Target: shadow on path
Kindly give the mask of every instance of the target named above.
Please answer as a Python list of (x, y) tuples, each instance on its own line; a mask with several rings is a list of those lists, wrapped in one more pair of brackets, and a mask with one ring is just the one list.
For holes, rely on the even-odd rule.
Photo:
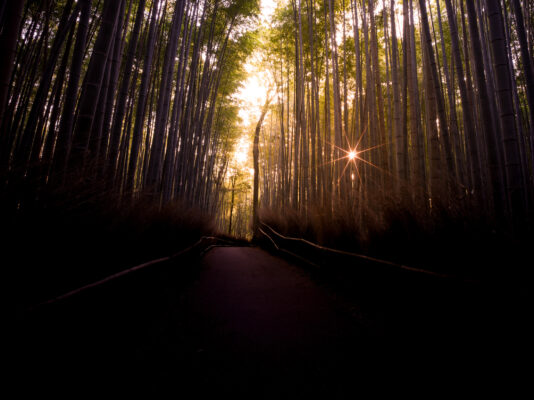
[[(17, 343), (15, 369), (19, 394), (76, 398), (88, 396), (159, 398), (203, 398), (224, 397), (260, 399), (351, 398), (369, 389), (375, 392), (429, 387), (427, 394), (451, 391), (467, 382), (475, 392), (491, 388), (493, 375), (503, 378), (501, 369), (510, 369), (502, 363), (515, 359), (517, 343), (488, 342), (482, 336), (477, 345), (463, 343), (461, 335), (454, 338), (438, 334), (431, 336), (412, 327), (409, 335), (383, 331), (384, 313), (375, 313), (376, 318), (362, 318), (357, 305), (351, 305), (302, 270), (257, 248), (245, 247), (218, 247), (211, 250), (199, 261), (171, 262), (133, 274), (32, 314), (23, 321)], [(429, 307), (410, 315), (424, 321)], [(402, 299), (388, 298), (383, 303), (397, 304), (397, 310)], [(496, 314), (494, 322), (498, 328), (501, 321)], [(456, 330), (461, 329), (461, 321), (456, 321)], [(520, 384), (522, 375), (513, 375)], [(488, 332), (488, 337), (494, 340), (496, 336)], [(513, 334), (501, 339), (509, 341)]]

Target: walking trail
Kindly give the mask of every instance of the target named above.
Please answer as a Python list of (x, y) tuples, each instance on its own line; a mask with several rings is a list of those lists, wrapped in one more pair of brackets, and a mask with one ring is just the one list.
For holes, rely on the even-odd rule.
[[(387, 312), (364, 317), (358, 305), (351, 305), (304, 270), (258, 248), (248, 247), (215, 247), (198, 262), (190, 260), (187, 265), (174, 261), (131, 274), (37, 311), (24, 322), (16, 371), (23, 380), (20, 389), (23, 394), (88, 395), (141, 396), (145, 398), (206, 398), (221, 397), (265, 399), (353, 398), (365, 388), (375, 391), (396, 388), (394, 381), (420, 388), (422, 382), (434, 382), (433, 391), (440, 392), (443, 385), (451, 387), (466, 381), (477, 388), (478, 376), (485, 380), (490, 378), (486, 371), (502, 368), (500, 346), (471, 345), (478, 343), (480, 330), (451, 340), (449, 336), (453, 328), (468, 333), (461, 320), (445, 330), (446, 334), (429, 337), (428, 321), (442, 321), (435, 306), (428, 305), (410, 314), (413, 321), (420, 321), (407, 334), (394, 325), (382, 327)], [(390, 287), (401, 286), (399, 290), (381, 302), (397, 312), (410, 304), (401, 301), (402, 282), (389, 282)], [(425, 299), (418, 298), (417, 304), (425, 304)], [(445, 321), (439, 328), (452, 325)]]

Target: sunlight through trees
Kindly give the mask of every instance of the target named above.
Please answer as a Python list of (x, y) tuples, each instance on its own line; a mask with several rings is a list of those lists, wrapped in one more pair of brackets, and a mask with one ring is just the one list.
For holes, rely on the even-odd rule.
[[(38, 198), (41, 187), (66, 185), (74, 177), (100, 183), (124, 200), (148, 195), (160, 205), (179, 199), (217, 217), (220, 228), (231, 233), (236, 226), (236, 204), (249, 214), (256, 197), (259, 209), (291, 210), (306, 218), (316, 213), (327, 215), (344, 210), (358, 224), (365, 213), (374, 212), (379, 216), (384, 199), (414, 203), (431, 216), (438, 205), (448, 210), (469, 205), (502, 229), (519, 229), (529, 224), (534, 198), (533, 158), (534, 148), (534, 4), (515, 0), (277, 0), (103, 0), (54, 0), (37, 2), (0, 2), (0, 47), (4, 56), (0, 89), (0, 173), (3, 192), (16, 193), (7, 200), (14, 210)], [(259, 190), (257, 197), (252, 193), (251, 157), (233, 149), (245, 138), (251, 143), (248, 151), (258, 150), (256, 174)], [(264, 120), (257, 135), (254, 131), (261, 114)], [(248, 224), (241, 223), (238, 234), (246, 234)], [(269, 96), (270, 104), (262, 114), (262, 106)]]
[(275, 79), (276, 95), (262, 133), (264, 144), (261, 153), (261, 203), (264, 208), (297, 210), (303, 217), (340, 211), (357, 218), (370, 211), (379, 215), (384, 198), (395, 199), (399, 203), (414, 202), (431, 214), (436, 206), (452, 209), (475, 208), (503, 229), (525, 227), (531, 215), (534, 192), (532, 146), (533, 139), (532, 106), (529, 102), (529, 83), (532, 77), (533, 5), (516, 1), (446, 1), (325, 0), (279, 0), (263, 50), (266, 54), (264, 66)]

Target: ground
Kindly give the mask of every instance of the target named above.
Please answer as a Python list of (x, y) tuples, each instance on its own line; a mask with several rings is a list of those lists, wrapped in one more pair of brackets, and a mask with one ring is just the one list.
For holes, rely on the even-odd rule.
[(20, 394), (75, 398), (89, 396), (157, 398), (206, 398), (221, 397), (265, 399), (352, 398), (369, 392), (423, 392), (430, 398), (448, 392), (472, 390), (476, 394), (501, 388), (508, 394), (528, 381), (528, 367), (521, 367), (521, 360), (530, 354), (528, 324), (529, 316), (521, 314), (519, 304), (512, 311), (506, 308), (510, 303), (497, 294), (493, 297), (483, 290), (467, 296), (457, 287), (396, 277), (392, 280), (360, 283), (361, 294), (352, 296), (317, 275), (255, 247), (215, 247), (199, 259), (183, 259), (152, 266), (60, 302), (33, 310), (22, 318), (19, 327), (14, 371)]

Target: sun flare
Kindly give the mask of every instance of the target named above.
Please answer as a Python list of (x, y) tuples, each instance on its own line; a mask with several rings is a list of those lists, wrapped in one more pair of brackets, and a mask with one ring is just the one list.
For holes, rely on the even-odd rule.
[(353, 160), (357, 158), (358, 154), (356, 150), (350, 150), (348, 154), (348, 159), (352, 161)]

